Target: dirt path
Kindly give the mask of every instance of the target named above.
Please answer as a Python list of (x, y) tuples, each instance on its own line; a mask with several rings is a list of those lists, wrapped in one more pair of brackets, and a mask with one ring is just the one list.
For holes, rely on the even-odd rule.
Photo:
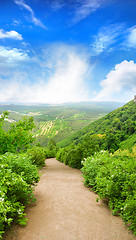
[(72, 169), (59, 162), (54, 159), (48, 159), (46, 162), (46, 168), (42, 170), (43, 174), (35, 192), (35, 195), (37, 199), (37, 205), (29, 206), (26, 210), (28, 221), (27, 227), (20, 227), (14, 226), (13, 229), (6, 234), (3, 239), (6, 240), (132, 240), (136, 239), (132, 234), (128, 232), (122, 221), (119, 217), (112, 216), (110, 211), (106, 205), (102, 201), (98, 203), (96, 201), (96, 195), (83, 185), (81, 172), (80, 170)]

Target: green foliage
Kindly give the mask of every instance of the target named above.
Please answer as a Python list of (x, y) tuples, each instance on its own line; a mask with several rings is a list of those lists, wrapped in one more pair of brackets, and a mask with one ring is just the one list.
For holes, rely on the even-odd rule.
[(34, 122), (32, 117), (25, 117), (21, 120), (14, 124), (11, 124), (9, 130), (5, 131), (3, 128), (3, 123), (5, 118), (9, 113), (5, 112), (1, 115), (0, 122), (0, 153), (5, 155), (0, 156), (0, 239), (2, 239), (2, 234), (4, 233), (4, 229), (8, 226), (14, 221), (19, 223), (21, 225), (26, 225), (26, 220), (24, 211), (25, 205), (29, 203), (30, 200), (35, 201), (33, 194), (33, 192), (35, 185), (39, 180), (39, 176), (37, 168), (45, 165), (46, 152), (45, 149), (38, 147), (31, 149), (25, 154), (19, 154), (19, 152), (23, 152), (27, 150), (30, 146), (34, 139), (31, 131), (34, 127)]
[(134, 145), (135, 143), (136, 145), (136, 133), (132, 134), (131, 137), (130, 135), (128, 139), (121, 142), (120, 145), (120, 149), (128, 149), (129, 147), (129, 149), (133, 147)]
[(27, 150), (27, 154), (29, 157), (32, 163), (33, 164), (40, 168), (44, 166), (45, 166), (45, 159), (47, 158), (47, 154), (46, 153), (45, 148), (38, 147), (34, 147), (32, 148)]
[(82, 153), (80, 149), (81, 148), (75, 147), (71, 147), (67, 148), (64, 148), (59, 150), (56, 155), (56, 159), (62, 162), (66, 165), (70, 166), (71, 167), (80, 169), (81, 167), (81, 159)]
[(46, 148), (46, 150), (47, 158), (51, 158), (55, 157), (58, 150), (58, 148), (54, 140), (52, 139), (50, 139)]
[(119, 148), (119, 140), (117, 136), (112, 132), (109, 131), (106, 136), (105, 141), (103, 143), (103, 148), (107, 150), (108, 150), (113, 153), (114, 152)]
[(122, 107), (117, 109), (96, 121), (86, 126), (77, 132), (71, 135), (71, 136), (60, 142), (59, 141), (59, 146), (62, 147), (70, 146), (71, 142), (77, 145), (77, 144), (82, 143), (83, 139), (87, 139), (94, 135), (99, 134), (105, 134), (105, 138), (103, 138), (100, 145), (100, 149), (103, 149), (108, 150), (113, 153), (115, 151), (120, 147), (120, 142), (121, 142), (128, 139), (131, 135), (135, 134), (136, 130), (136, 104), (133, 100), (128, 103)]
[(66, 165), (70, 166), (71, 167), (80, 169), (81, 167), (81, 158), (80, 158), (78, 149), (74, 146), (75, 147), (70, 147), (59, 149), (59, 150), (56, 155), (56, 159), (62, 162)]
[[(28, 117), (25, 117), (17, 123), (12, 124), (11, 123), (10, 128), (7, 132), (2, 129), (2, 125), (1, 124), (0, 131), (0, 154), (4, 154), (6, 152), (17, 152), (26, 151), (26, 149), (28, 149), (30, 145), (34, 140), (31, 130), (34, 128), (34, 124), (33, 119), (32, 117), (26, 118)], [(4, 119), (3, 117), (2, 122)]]
[[(84, 129), (84, 127), (98, 119), (104, 116), (111, 111), (116, 108), (122, 105), (121, 103), (108, 103), (102, 102), (104, 103), (90, 102), (85, 102), (83, 103), (71, 103), (62, 105), (54, 106), (50, 105), (36, 106), (27, 106), (19, 105), (21, 106), (13, 105), (0, 105), (0, 111), (10, 110), (9, 114), (9, 118), (13, 119), (16, 121), (18, 121), (22, 115), (22, 113), (33, 116), (35, 123), (36, 127), (33, 131), (33, 134), (40, 143), (42, 147), (48, 146), (49, 139), (54, 139), (57, 144), (59, 143), (59, 147), (64, 147), (72, 144), (70, 143), (75, 141), (71, 140), (71, 135), (76, 133), (80, 129)], [(5, 129), (8, 129), (7, 123), (10, 123), (6, 121)], [(67, 137), (70, 137), (70, 141), (68, 141)]]
[(1, 114), (0, 119), (0, 123), (4, 121), (4, 119), (8, 117), (9, 113), (6, 111), (5, 111)]
[(57, 160), (58, 160), (65, 163), (65, 164), (70, 166), (71, 167), (80, 169), (82, 167), (82, 163), (81, 163), (83, 159), (89, 157), (87, 156), (93, 155), (97, 150), (98, 152), (102, 139), (106, 136), (104, 135), (95, 135), (95, 134), (82, 140), (82, 142), (77, 145), (75, 145), (73, 144), (68, 147), (60, 149), (56, 155)]
[(66, 165), (67, 163), (70, 167), (80, 169), (81, 167), (81, 161), (82, 153), (82, 149), (79, 149), (81, 148), (77, 146), (77, 147), (69, 149), (68, 153), (67, 151), (67, 156), (66, 158), (67, 160)]
[(6, 153), (0, 157), (0, 161), (4, 163), (6, 162), (11, 170), (16, 173), (20, 175), (27, 184), (33, 185), (39, 181), (39, 174), (38, 174), (36, 166), (32, 165), (32, 161), (30, 156), (30, 159), (28, 156), (30, 155), (26, 154), (15, 154), (17, 155), (10, 153)]
[(6, 227), (10, 226), (13, 221), (17, 222), (21, 225), (25, 225), (27, 220), (25, 217), (24, 209), (26, 204), (28, 204), (30, 200), (35, 201), (33, 194), (35, 183), (37, 183), (39, 179), (39, 175), (36, 166), (32, 165), (32, 164), (29, 158), (25, 155), (15, 155), (11, 153), (6, 153), (5, 155), (1, 156), (0, 157), (0, 239), (2, 239), (2, 235), (4, 232), (5, 227)]
[[(27, 150), (33, 140), (34, 134), (38, 137), (42, 146), (46, 146), (46, 148), (34, 147), (27, 151), (29, 158), (29, 164), (31, 162), (37, 166), (43, 166), (45, 162), (45, 158), (51, 157), (55, 157), (60, 161), (68, 165), (79, 169), (83, 166), (82, 170), (84, 175), (86, 185), (94, 189), (102, 199), (107, 199), (114, 214), (119, 214), (123, 219), (136, 234), (136, 181), (136, 163), (135, 159), (136, 155), (136, 149), (129, 149), (135, 144), (136, 124), (136, 103), (132, 101), (120, 108), (115, 110), (104, 117), (107, 111), (96, 107), (90, 109), (90, 105), (86, 105), (86, 109), (82, 106), (71, 106), (68, 110), (67, 106), (57, 107), (51, 107), (47, 106), (43, 108), (41, 106), (42, 115), (35, 116), (37, 126), (33, 135), (30, 132), (34, 126), (33, 118), (26, 118), (15, 124), (11, 125), (10, 129), (6, 132), (2, 129), (2, 123), (4, 117), (1, 118), (0, 125), (0, 152), (5, 153), (6, 151), (13, 152), (19, 152)], [(17, 159), (13, 161), (13, 156), (7, 154), (9, 160), (4, 160), (3, 165), (7, 162), (6, 169), (3, 176), (7, 176), (3, 186), (1, 186), (2, 192), (6, 195), (1, 195), (0, 199), (0, 209), (1, 219), (5, 219), (5, 212), (3, 202), (7, 201), (6, 204), (7, 208), (10, 209), (10, 200), (3, 200), (3, 196), (6, 196), (7, 183), (11, 181), (8, 170), (18, 184), (20, 193), (18, 197), (16, 185), (11, 185), (12, 192), (13, 202), (13, 217), (9, 215), (9, 220), (1, 220), (0, 224), (5, 226), (11, 223), (14, 217), (18, 219), (17, 209), (23, 209), (24, 205), (32, 194), (31, 189), (33, 185), (37, 180), (32, 176), (32, 180), (28, 173), (29, 165), (27, 162), (23, 167), (23, 161), (20, 156), (20, 164), (18, 168)], [(115, 152), (119, 148), (123, 149), (128, 148), (128, 150)], [(20, 219), (20, 224), (24, 224), (23, 215)], [(88, 125), (87, 124), (99, 118), (100, 119)], [(28, 114), (30, 108), (24, 109)], [(40, 111), (32, 107), (32, 111)], [(60, 150), (57, 146), (63, 147)], [(14, 195), (16, 200), (14, 204)], [(58, 144), (56, 146), (55, 140)], [(79, 131), (75, 133), (78, 129)], [(17, 181), (17, 176), (19, 176)]]
[(85, 179), (84, 184), (94, 189), (102, 199), (108, 199), (110, 208), (113, 210), (113, 214), (119, 214), (123, 219), (126, 224), (130, 224), (130, 228), (136, 234), (136, 189), (136, 163), (135, 158), (133, 154), (129, 154), (125, 152), (118, 152), (114, 154), (110, 154), (109, 152), (105, 151), (101, 151), (101, 152), (94, 154), (94, 156), (88, 158), (83, 161), (83, 165), (82, 169), (83, 175)]
[[(48, 143), (50, 138), (55, 140), (56, 144), (60, 143), (60, 146), (63, 147), (60, 142), (65, 142), (65, 139), (75, 133), (80, 129), (84, 128), (87, 125), (104, 116), (111, 111), (117, 107), (121, 105), (122, 104), (103, 103), (99, 103), (85, 102), (83, 103), (69, 104), (54, 106), (43, 107), (43, 110), (41, 107), (37, 108), (38, 113), (40, 111), (41, 115), (33, 116), (36, 121), (36, 127), (34, 131), (34, 133), (37, 139), (41, 144), (43, 146), (47, 146)], [(33, 108), (33, 112), (36, 111), (36, 106), (34, 110)]]

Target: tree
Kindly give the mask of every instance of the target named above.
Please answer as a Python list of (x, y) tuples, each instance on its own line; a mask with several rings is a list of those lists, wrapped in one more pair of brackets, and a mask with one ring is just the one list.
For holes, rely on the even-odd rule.
[[(30, 118), (24, 117), (23, 119), (16, 123), (12, 124), (11, 124), (10, 128), (7, 132), (2, 129), (2, 125), (1, 123), (0, 130), (0, 153), (3, 154), (6, 152), (16, 152), (25, 151), (29, 148), (30, 144), (34, 141), (34, 138), (31, 131), (35, 127), (34, 124), (33, 117), (28, 117)], [(1, 122), (2, 124), (4, 120), (6, 115), (5, 116), (6, 112), (2, 114)]]
[(0, 117), (0, 122), (1, 124), (4, 120), (4, 119), (8, 117), (9, 113), (6, 111), (2, 113)]
[(111, 152), (112, 152), (116, 151), (119, 147), (119, 140), (116, 135), (113, 135), (115, 134), (111, 132), (107, 132), (109, 133), (107, 134), (104, 146), (107, 151), (107, 149)]

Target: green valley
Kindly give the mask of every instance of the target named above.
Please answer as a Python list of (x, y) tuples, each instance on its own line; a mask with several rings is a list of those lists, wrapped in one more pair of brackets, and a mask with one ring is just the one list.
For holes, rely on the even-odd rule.
[[(20, 224), (25, 225), (24, 212), (25, 205), (29, 200), (29, 192), (33, 201), (33, 180), (35, 183), (39, 180), (37, 168), (44, 166), (45, 158), (52, 158), (56, 157), (56, 159), (71, 167), (81, 169), (84, 177), (84, 184), (97, 193), (99, 197), (96, 201), (100, 199), (106, 200), (109, 206), (112, 211), (113, 215), (119, 215), (128, 227), (136, 234), (136, 141), (136, 102), (133, 100), (124, 105), (119, 103), (92, 103), (92, 102), (58, 105), (21, 106), (11, 105), (0, 105), (1, 114), (0, 123), (0, 141), (1, 149), (0, 163), (2, 171), (0, 172), (2, 193), (0, 193), (1, 199), (5, 199), (2, 203), (1, 209), (9, 209), (5, 203), (10, 205), (10, 209), (8, 222), (5, 221), (5, 215), (1, 214), (0, 224), (3, 226), (0, 237), (4, 231), (4, 228), (17, 218)], [(19, 180), (20, 185), (19, 194), (15, 191)], [(12, 181), (14, 175), (16, 180), (15, 187)], [(15, 212), (12, 211), (12, 203), (15, 207)], [(21, 218), (19, 218), (19, 209), (21, 209)], [(4, 174), (7, 177), (2, 181)], [(12, 199), (12, 191), (14, 194), (14, 199)], [(8, 114), (8, 119), (3, 120)], [(2, 114), (3, 110), (8, 112)], [(29, 168), (31, 172), (29, 175)], [(23, 178), (23, 184), (21, 181)]]
[[(48, 143), (50, 138), (54, 139), (56, 143), (58, 143), (64, 140), (72, 134), (76, 132), (86, 126), (90, 123), (104, 116), (110, 112), (118, 107), (123, 105), (123, 103), (109, 102), (82, 102), (80, 103), (69, 103), (58, 105), (38, 105), (34, 106), (24, 105), (13, 105), (15, 104), (7, 105), (0, 105), (0, 112), (4, 111), (8, 111), (9, 115), (8, 119), (12, 119), (10, 120), (15, 121), (21, 120), (20, 119), (25, 116), (33, 116), (36, 127), (33, 132), (37, 140), (42, 146), (46, 146)], [(9, 129), (10, 123), (6, 121), (4, 126), (4, 130)]]

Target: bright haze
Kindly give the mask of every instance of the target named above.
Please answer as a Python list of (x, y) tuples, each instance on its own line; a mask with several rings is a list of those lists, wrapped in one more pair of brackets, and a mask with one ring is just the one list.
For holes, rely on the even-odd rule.
[(23, 103), (57, 103), (87, 101), (111, 101), (126, 102), (132, 99), (136, 92), (136, 0), (38, 0), (5, 0), (0, 2), (0, 103), (6, 102)]

